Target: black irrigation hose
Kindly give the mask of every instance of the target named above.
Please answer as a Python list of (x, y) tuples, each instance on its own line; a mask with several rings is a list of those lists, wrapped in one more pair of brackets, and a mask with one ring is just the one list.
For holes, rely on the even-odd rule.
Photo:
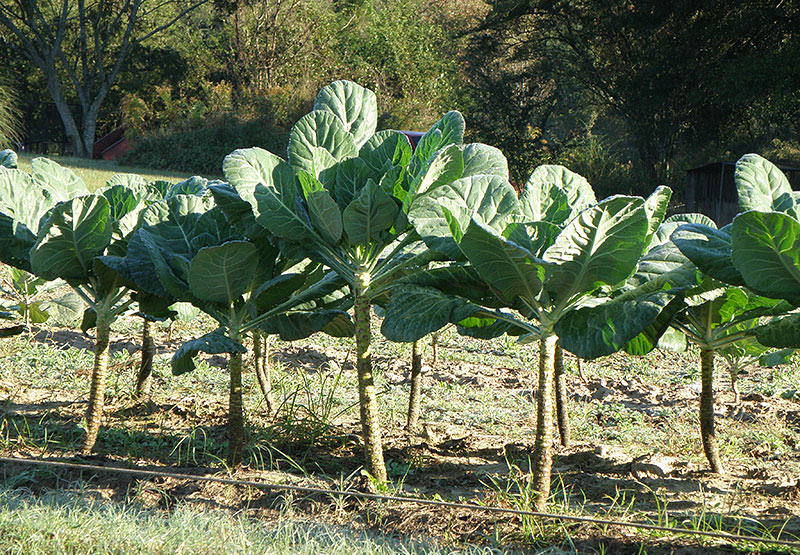
[(211, 482), (262, 489), (348, 497), (371, 500), (412, 503), (422, 505), (444, 507), (539, 518), (641, 529), (735, 541), (750, 542), (790, 547), (800, 549), (800, 541), (783, 540), (710, 531), (683, 529), (637, 522), (626, 522), (563, 514), (557, 514), (443, 501), (413, 497), (384, 495), (352, 491), (338, 491), (321, 488), (280, 484), (273, 484), (233, 479), (109, 466), (101, 466), (35, 459), (0, 457), (0, 463), (37, 465), (77, 470), (159, 478), (167, 478)]

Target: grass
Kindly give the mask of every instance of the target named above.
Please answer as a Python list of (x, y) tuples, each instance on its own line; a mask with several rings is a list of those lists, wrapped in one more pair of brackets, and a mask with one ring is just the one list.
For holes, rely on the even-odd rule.
[[(53, 492), (37, 497), (24, 490), (1, 487), (0, 492), (0, 553), (33, 555), (41, 553), (88, 554), (192, 554), (233, 553), (357, 554), (437, 554), (454, 553), (453, 549), (441, 546), (431, 539), (395, 538), (368, 533), (351, 527), (329, 525), (293, 520), (280, 520), (270, 523), (222, 510), (206, 510), (183, 503), (170, 511), (145, 508), (134, 503), (124, 504), (98, 499), (81, 492)], [(467, 553), (488, 554), (493, 552), (488, 548), (468, 547), (460, 551)]]
[[(71, 157), (50, 155), (42, 156), (49, 158), (61, 165), (72, 169), (86, 184), (91, 192), (103, 186), (110, 177), (118, 173), (133, 173), (141, 175), (149, 181), (162, 180), (178, 182), (191, 176), (186, 174), (161, 170), (154, 170), (146, 168), (123, 166), (113, 161), (101, 160), (94, 160)], [(41, 156), (23, 153), (19, 157), (19, 168), (27, 172), (31, 171), (31, 159)]]

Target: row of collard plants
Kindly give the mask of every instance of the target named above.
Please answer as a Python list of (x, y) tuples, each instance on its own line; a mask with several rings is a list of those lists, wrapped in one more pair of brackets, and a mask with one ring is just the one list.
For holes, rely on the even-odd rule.
[(15, 168), (14, 154), (7, 151), (0, 173), (0, 261), (43, 280), (63, 279), (85, 303), (84, 328), (96, 327), (96, 344), (83, 453), (92, 451), (102, 421), (110, 326), (134, 305), (147, 321), (175, 316), (175, 302), (189, 303), (217, 321), (218, 329), (183, 344), (171, 360), (174, 374), (192, 371), (197, 353), (229, 353), (229, 463), (241, 462), (245, 430), (241, 381), (245, 339), (250, 335), (258, 349), (270, 335), (293, 341), (320, 331), (337, 336), (355, 336), (359, 399), (366, 469), (376, 482), (386, 482), (379, 413), (370, 355), (370, 317), (373, 309), (383, 316), (381, 333), (391, 341), (414, 342), (452, 322), (465, 334), (485, 339), (510, 334), (524, 343), (538, 342), (539, 360), (533, 479), (537, 509), (545, 506), (550, 492), (554, 404), (563, 399), (562, 349), (588, 360), (621, 351), (640, 356), (657, 347), (679, 349), (692, 342), (701, 349), (702, 383), (700, 417), (703, 446), (713, 471), (723, 471), (715, 442), (712, 379), (715, 353), (736, 364), (800, 344), (800, 196), (772, 164), (752, 154), (737, 163), (736, 180), (742, 212), (730, 226), (719, 229), (705, 215), (685, 214), (664, 219), (672, 191), (660, 186), (647, 198), (617, 195), (598, 201), (586, 179), (560, 166), (541, 166), (533, 172), (519, 196), (510, 184), (506, 159), (498, 149), (482, 144), (463, 144), (464, 120), (458, 112), (448, 112), (413, 147), (405, 135), (393, 130), (376, 131), (378, 113), (375, 94), (351, 82), (337, 81), (322, 89), (311, 112), (300, 119), (290, 133), (286, 159), (256, 147), (234, 151), (223, 161), (224, 182), (196, 178), (174, 185), (121, 174), (93, 193), (70, 171), (42, 158), (33, 161), (30, 175)]

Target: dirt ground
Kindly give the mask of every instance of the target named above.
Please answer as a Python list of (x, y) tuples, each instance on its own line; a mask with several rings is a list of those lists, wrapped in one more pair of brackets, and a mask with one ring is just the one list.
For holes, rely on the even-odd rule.
[[(572, 445), (558, 448), (554, 468), (552, 511), (759, 535), (800, 534), (800, 374), (795, 364), (779, 369), (753, 367), (741, 378), (742, 400), (736, 405), (720, 360), (717, 381), (716, 423), (726, 472), (722, 476), (708, 473), (697, 431), (699, 373), (696, 355), (658, 352), (641, 359), (620, 355), (581, 363), (568, 356)], [(535, 346), (519, 346), (507, 341), (486, 342), (464, 338), (449, 330), (441, 335), (435, 363), (426, 343), (421, 427), (414, 435), (404, 430), (410, 348), (376, 339), (373, 358), (378, 376), (387, 465), (395, 486), (389, 493), (419, 495), (525, 509), (535, 422)], [(325, 496), (291, 496), (224, 485), (169, 479), (147, 480), (97, 475), (90, 482), (100, 497), (167, 509), (181, 502), (240, 511), (270, 520), (291, 513), (398, 534), (425, 532), (455, 546), (465, 542), (528, 549), (554, 545), (566, 551), (636, 553), (684, 553), (770, 551), (769, 546), (736, 545), (583, 524), (561, 524), (461, 510), (422, 508), (408, 504), (379, 504)], [(360, 474), (361, 455), (352, 350), (348, 341), (315, 336), (303, 342), (273, 344), (272, 365), (278, 411), (268, 415), (252, 372), (246, 378), (249, 435), (245, 466), (232, 472), (237, 478), (345, 489), (367, 489), (366, 479)], [(207, 357), (189, 377), (173, 378), (168, 371), (169, 356), (201, 323), (179, 327), (168, 343), (166, 330), (159, 330), (156, 372), (151, 399), (137, 401), (131, 393), (138, 357), (137, 320), (132, 317), (115, 331), (104, 429), (90, 463), (168, 467), (197, 474), (219, 472), (224, 453), (227, 397), (225, 357)], [(49, 457), (72, 461), (80, 434), (91, 363), (92, 338), (55, 325), (3, 343), (0, 382), (0, 451), (3, 456)], [(32, 488), (57, 488), (85, 476), (2, 465), (5, 482)]]

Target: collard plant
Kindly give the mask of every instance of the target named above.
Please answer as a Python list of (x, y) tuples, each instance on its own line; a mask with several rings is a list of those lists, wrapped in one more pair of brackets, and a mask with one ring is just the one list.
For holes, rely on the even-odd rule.
[(3, 309), (15, 314), (22, 319), (26, 328), (30, 328), (31, 324), (42, 324), (56, 314), (62, 320), (78, 318), (83, 311), (83, 302), (73, 291), (65, 294), (57, 294), (59, 289), (67, 284), (59, 280), (49, 282), (21, 269), (12, 267), (5, 267), (5, 274), (0, 282), (0, 292), (5, 298), (0, 304)]
[(465, 211), (493, 213), (515, 199), (512, 187), (488, 201), (486, 194), (495, 180), (507, 183), (508, 173), (507, 162), (500, 152), (484, 145), (463, 145), (464, 120), (458, 112), (449, 112), (423, 136), (414, 152), (406, 136), (392, 130), (376, 131), (378, 113), (375, 93), (348, 81), (338, 81), (320, 90), (313, 111), (301, 118), (292, 129), (288, 146), (288, 161), (259, 148), (234, 151), (223, 163), (224, 175), (238, 194), (252, 206), (257, 222), (281, 240), (285, 249), (297, 251), (331, 268), (349, 285), (354, 308), (359, 399), (367, 471), (380, 483), (386, 480), (376, 393), (370, 355), (370, 320), (372, 303), (387, 293), (395, 280), (412, 269), (422, 267), (441, 254), (427, 248), (409, 224), (409, 211), (420, 196), (458, 180), (463, 183), (458, 193)]
[(98, 258), (109, 253), (124, 253), (130, 236), (136, 228), (139, 213), (145, 204), (142, 193), (123, 184), (113, 185), (96, 194), (89, 194), (85, 184), (72, 172), (51, 161), (39, 158), (32, 161), (32, 175), (13, 169), (0, 169), (0, 251), (5, 262), (45, 280), (62, 279), (89, 305), (88, 314), (96, 326), (95, 355), (86, 420), (86, 432), (81, 449), (86, 454), (94, 447), (103, 416), (106, 376), (108, 367), (110, 327), (117, 317), (126, 311), (132, 303), (126, 286), (117, 274), (98, 262)]
[[(392, 339), (409, 341), (428, 333), (449, 322), (459, 323), (462, 329), (473, 328), (472, 334), (489, 338), (502, 332), (522, 333), (524, 342), (539, 342), (539, 363), (537, 401), (537, 424), (533, 466), (536, 509), (544, 509), (549, 495), (552, 458), (554, 365), (556, 342), (579, 357), (591, 359), (618, 351), (656, 319), (679, 292), (664, 282), (651, 282), (622, 290), (664, 216), (670, 190), (660, 187), (649, 199), (615, 196), (595, 204), (592, 189), (585, 179), (561, 167), (547, 167), (527, 183), (519, 200), (510, 203), (504, 216), (487, 222), (460, 212), (456, 205), (441, 197), (430, 203), (412, 208), (412, 218), (417, 230), (430, 245), (446, 242), (457, 247), (469, 264), (457, 263), (405, 278), (406, 283), (394, 290), (384, 323), (384, 333)], [(501, 311), (497, 308), (513, 309), (517, 312)]]
[(141, 225), (131, 241), (126, 257), (105, 257), (103, 263), (136, 284), (137, 288), (156, 299), (175, 299), (190, 303), (210, 315), (220, 325), (216, 330), (184, 343), (172, 358), (173, 373), (179, 375), (195, 369), (194, 359), (200, 352), (230, 355), (229, 422), (228, 462), (234, 466), (241, 461), (244, 442), (244, 418), (241, 381), (245, 334), (256, 329), (268, 334), (278, 334), (285, 340), (300, 339), (318, 331), (339, 335), (353, 335), (349, 316), (339, 307), (342, 296), (335, 293), (344, 285), (333, 275), (326, 275), (315, 265), (284, 257), (272, 243), (266, 231), (255, 223), (249, 206), (231, 188), (219, 184), (211, 196), (177, 195), (149, 206), (142, 214)]
[[(798, 195), (792, 191), (782, 173), (769, 162), (755, 155), (747, 155), (737, 162), (735, 177), (740, 207), (744, 212), (736, 217), (733, 223), (719, 229), (710, 221), (694, 221), (680, 226), (670, 237), (684, 255), (706, 276), (696, 296), (686, 298), (691, 302), (673, 325), (701, 348), (701, 434), (706, 455), (713, 471), (722, 472), (723, 468), (716, 443), (713, 412), (713, 374), (715, 353), (737, 358), (763, 356), (769, 347), (782, 349), (800, 347), (800, 316), (794, 308), (800, 304), (798, 281), (793, 276), (790, 260), (800, 243), (793, 244), (780, 234), (793, 225), (800, 231), (800, 223), (796, 219)], [(787, 352), (772, 354), (770, 362), (781, 362)]]

